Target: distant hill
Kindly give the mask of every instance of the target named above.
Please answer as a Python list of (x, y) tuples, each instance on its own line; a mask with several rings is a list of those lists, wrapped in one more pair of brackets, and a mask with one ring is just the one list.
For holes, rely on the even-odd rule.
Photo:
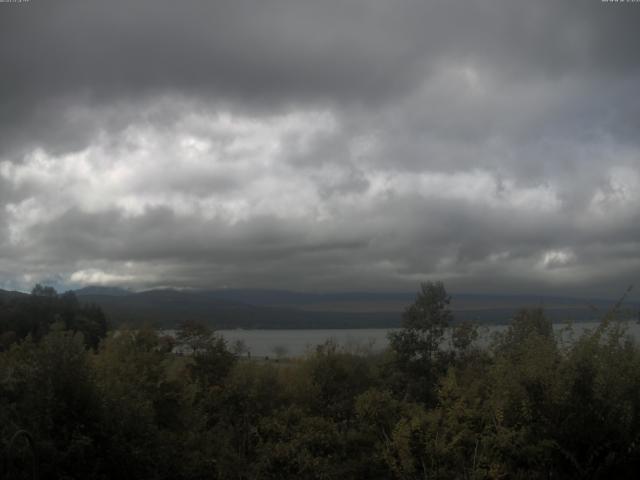
[(398, 326), (399, 322), (399, 314), (386, 312), (354, 312), (312, 311), (286, 306), (274, 306), (262, 304), (254, 304), (222, 298), (213, 292), (203, 291), (152, 290), (124, 295), (94, 294), (77, 294), (82, 301), (97, 304), (103, 309), (113, 323), (135, 325), (146, 323), (156, 326), (169, 328), (174, 327), (182, 320), (191, 320), (209, 323), (216, 328), (357, 328)]
[[(183, 320), (194, 320), (208, 323), (217, 328), (382, 328), (399, 326), (402, 312), (415, 298), (415, 293), (382, 292), (308, 293), (279, 290), (239, 289), (209, 290), (184, 290), (160, 289), (138, 292), (106, 287), (88, 287), (75, 291), (82, 301), (95, 303), (102, 307), (113, 323), (134, 325), (145, 323), (167, 328), (173, 327)], [(568, 320), (579, 322), (593, 320), (602, 316), (614, 305), (615, 301), (598, 299), (593, 300), (529, 295), (497, 295), (453, 294), (452, 309), (457, 320), (469, 320), (485, 324), (507, 324), (516, 311), (523, 307), (542, 306), (553, 321), (560, 322)], [(640, 304), (625, 304), (629, 316), (636, 318)]]
[(88, 286), (74, 291), (77, 296), (97, 295), (120, 296), (124, 296), (133, 293), (129, 290), (117, 287), (95, 286)]
[(13, 298), (20, 297), (28, 295), (28, 294), (21, 292), (4, 290), (0, 289), (0, 300), (7, 300)]

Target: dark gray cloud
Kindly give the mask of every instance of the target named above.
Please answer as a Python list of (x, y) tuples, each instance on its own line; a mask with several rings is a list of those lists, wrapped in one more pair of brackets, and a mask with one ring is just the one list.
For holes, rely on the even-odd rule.
[(99, 2), (89, 1), (32, 2), (0, 5), (0, 271), (5, 286), (21, 286), (48, 278), (61, 284), (116, 283), (137, 286), (252, 286), (319, 289), (365, 288), (410, 288), (425, 278), (442, 278), (459, 290), (558, 290), (614, 294), (637, 279), (640, 199), (640, 96), (636, 95), (640, 79), (640, 5), (599, 2), (444, 2), (358, 0), (310, 2), (296, 0)]
[[(75, 148), (83, 144), (83, 129), (103, 127), (74, 121), (68, 110), (76, 104), (108, 103), (122, 98), (138, 100), (168, 91), (232, 101), (256, 108), (303, 102), (379, 104), (401, 96), (437, 72), (440, 64), (455, 63), (484, 68), (506, 77), (508, 82), (525, 82), (576, 75), (582, 79), (593, 76), (615, 82), (621, 73), (637, 72), (639, 64), (636, 48), (639, 38), (637, 26), (640, 15), (634, 5), (613, 6), (590, 0), (577, 7), (573, 2), (466, 2), (454, 5), (446, 1), (425, 2), (406, 0), (391, 2), (364, 0), (309, 2), (286, 0), (220, 2), (186, 1), (179, 5), (166, 1), (109, 2), (91, 1), (32, 2), (27, 6), (4, 6), (0, 20), (0, 57), (4, 66), (0, 84), (4, 148), (16, 136), (18, 144), (35, 142), (34, 133), (46, 141)], [(610, 97), (612, 88), (599, 89), (598, 96)]]

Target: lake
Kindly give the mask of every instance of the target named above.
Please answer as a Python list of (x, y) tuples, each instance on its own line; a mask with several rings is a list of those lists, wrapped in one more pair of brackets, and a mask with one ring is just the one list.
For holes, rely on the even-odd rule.
[[(314, 350), (316, 346), (331, 340), (340, 346), (354, 352), (380, 351), (388, 346), (387, 334), (396, 329), (377, 329), (331, 329), (303, 330), (299, 329), (281, 330), (245, 330), (239, 329), (218, 331), (227, 341), (231, 349), (237, 341), (243, 342), (252, 357), (300, 356)], [(492, 334), (505, 330), (507, 326), (503, 325), (481, 326), (480, 331), (479, 345), (484, 346), (489, 344)], [(572, 326), (574, 339), (587, 329), (593, 329), (597, 326), (597, 322), (576, 323)], [(640, 340), (640, 325), (634, 322), (628, 322), (628, 331), (635, 339)], [(559, 332), (566, 328), (566, 324), (554, 324), (554, 329)], [(563, 338), (570, 338), (565, 332)]]

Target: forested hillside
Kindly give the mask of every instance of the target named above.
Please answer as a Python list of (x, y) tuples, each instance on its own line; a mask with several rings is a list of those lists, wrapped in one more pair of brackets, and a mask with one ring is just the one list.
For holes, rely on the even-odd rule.
[(82, 334), (84, 343), (91, 348), (96, 348), (100, 340), (105, 337), (107, 330), (107, 320), (101, 308), (93, 303), (80, 302), (72, 290), (59, 295), (52, 287), (44, 287), (38, 284), (29, 295), (17, 292), (11, 292), (1, 291), (0, 298), (0, 349), (5, 350), (12, 344), (23, 340), (27, 337), (33, 340), (38, 341), (52, 330), (64, 330)]
[[(595, 329), (577, 337), (556, 337), (542, 309), (522, 310), (503, 334), (497, 335), (489, 348), (478, 349), (476, 327), (464, 322), (452, 325), (450, 299), (441, 283), (426, 283), (403, 314), (403, 328), (390, 335), (390, 348), (382, 354), (362, 355), (326, 343), (304, 358), (260, 361), (240, 357), (207, 327), (191, 321), (183, 324), (177, 339), (186, 355), (173, 354), (175, 341), (149, 329), (97, 331), (94, 324), (103, 325), (98, 308), (79, 305), (72, 297), (43, 288), (3, 304), (2, 329), (13, 328), (14, 336), (0, 351), (0, 446), (7, 478), (31, 478), (35, 468), (40, 478), (84, 479), (362, 479), (634, 478), (640, 465), (640, 347), (626, 335), (624, 325), (611, 310)], [(441, 340), (451, 332), (448, 346)]]

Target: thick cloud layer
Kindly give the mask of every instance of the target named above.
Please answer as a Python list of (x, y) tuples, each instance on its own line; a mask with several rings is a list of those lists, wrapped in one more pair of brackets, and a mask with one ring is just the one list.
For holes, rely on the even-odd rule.
[(423, 279), (444, 279), (453, 290), (616, 295), (640, 277), (640, 55), (640, 4), (597, 2), (478, 2), (239, 0), (227, 2), (139, 0), (135, 2), (35, 1), (0, 4), (0, 258), (1, 287), (25, 288), (39, 280), (65, 287), (93, 283), (134, 286), (255, 287), (323, 290), (412, 288)]

